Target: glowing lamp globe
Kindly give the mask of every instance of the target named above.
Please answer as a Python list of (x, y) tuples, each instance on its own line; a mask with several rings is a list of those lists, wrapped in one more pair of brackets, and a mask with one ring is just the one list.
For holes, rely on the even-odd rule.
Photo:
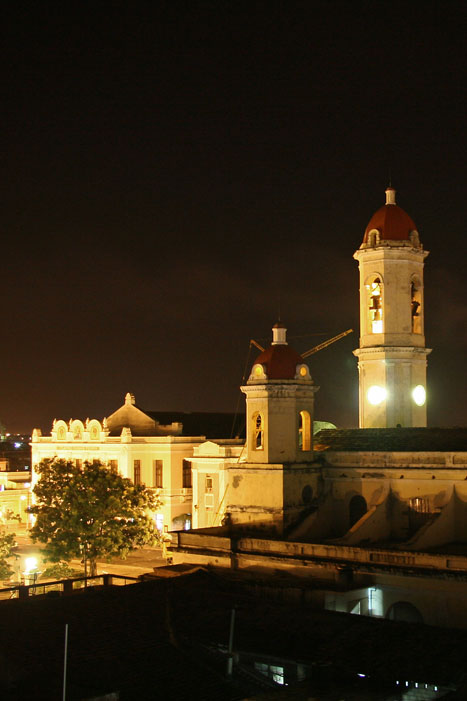
[(368, 400), (371, 405), (376, 406), (380, 404), (385, 400), (387, 396), (387, 392), (385, 388), (377, 385), (372, 385), (369, 389), (367, 393)]
[(425, 389), (422, 385), (418, 385), (413, 389), (412, 393), (412, 397), (414, 401), (417, 406), (422, 406), (425, 404), (426, 398), (426, 393)]

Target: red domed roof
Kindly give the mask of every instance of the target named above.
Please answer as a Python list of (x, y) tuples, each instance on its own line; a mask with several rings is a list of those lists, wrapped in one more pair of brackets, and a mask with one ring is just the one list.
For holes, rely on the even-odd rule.
[(280, 380), (294, 379), (296, 374), (296, 365), (304, 362), (302, 357), (293, 349), (289, 346), (284, 344), (272, 344), (255, 359), (255, 364), (262, 364), (265, 368), (268, 379)]
[(370, 231), (375, 229), (379, 231), (381, 239), (390, 240), (409, 240), (409, 234), (416, 229), (415, 223), (405, 211), (395, 204), (395, 190), (389, 187), (386, 191), (386, 204), (375, 212), (367, 225), (364, 236), (364, 243), (368, 243), (368, 236)]

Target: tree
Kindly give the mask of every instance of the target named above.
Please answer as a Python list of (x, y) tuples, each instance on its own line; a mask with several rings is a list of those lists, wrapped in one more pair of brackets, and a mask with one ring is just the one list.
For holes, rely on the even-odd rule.
[(56, 579), (61, 580), (70, 578), (79, 577), (83, 576), (83, 571), (72, 568), (66, 561), (61, 561), (48, 567), (41, 573), (40, 578), (43, 579)]
[(12, 550), (15, 545), (15, 534), (11, 533), (6, 533), (3, 528), (0, 531), (0, 579), (4, 580), (9, 578), (13, 574), (13, 570), (8, 563), (8, 559), (13, 555)]
[(151, 513), (161, 504), (155, 494), (143, 485), (135, 485), (129, 480), (114, 472), (100, 461), (85, 462), (83, 467), (77, 467), (74, 462), (57, 459), (47, 459), (38, 464), (35, 468), (40, 477), (34, 489), (35, 503), (29, 510), (36, 516), (35, 524), (31, 530), (32, 539), (46, 544), (45, 550), (47, 559), (55, 562), (77, 558), (84, 560), (86, 574), (89, 561), (91, 577), (97, 573), (97, 558), (109, 559), (116, 556), (123, 558), (132, 550), (155, 542), (159, 536)]
[(13, 510), (12, 510), (8, 508), (4, 510), (3, 515), (3, 520), (8, 526), (9, 521), (16, 520), (20, 523), (21, 521), (21, 517), (19, 514), (15, 514)]

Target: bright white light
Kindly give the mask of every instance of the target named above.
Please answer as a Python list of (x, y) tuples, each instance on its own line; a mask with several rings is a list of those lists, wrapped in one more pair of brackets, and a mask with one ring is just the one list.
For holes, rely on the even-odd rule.
[(20, 499), (23, 501), (26, 500), (27, 497), (25, 495), (21, 495)]
[(385, 400), (387, 396), (387, 392), (385, 388), (377, 385), (372, 385), (369, 389), (367, 393), (367, 397), (370, 404), (376, 406), (380, 404)]
[(20, 448), (22, 444), (18, 442), (15, 442), (14, 445), (15, 448)]
[(37, 571), (37, 567), (38, 563), (37, 558), (33, 557), (29, 557), (25, 559), (25, 574), (29, 574), (33, 572)]
[(422, 385), (418, 385), (413, 389), (412, 394), (412, 396), (414, 401), (418, 406), (422, 406), (425, 404), (426, 398), (426, 393), (425, 389)]

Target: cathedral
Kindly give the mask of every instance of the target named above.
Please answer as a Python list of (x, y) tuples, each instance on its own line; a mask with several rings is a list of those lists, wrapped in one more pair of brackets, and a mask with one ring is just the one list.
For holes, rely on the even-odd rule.
[(429, 350), (425, 346), (423, 276), (425, 253), (414, 220), (396, 204), (396, 190), (388, 187), (385, 204), (372, 215), (355, 256), (360, 266), (360, 343), (354, 352), (359, 362), (359, 430), (325, 429), (312, 436), (315, 387), (307, 362), (288, 344), (285, 326), (279, 322), (273, 327), (271, 345), (255, 359), (246, 385), (241, 388), (246, 398), (246, 443), (241, 446), (225, 440), (211, 440), (197, 446), (191, 459), (193, 480), (193, 531), (173, 533), (171, 553), (174, 564), (185, 562), (256, 571), (293, 574), (311, 587), (310, 595), (327, 608), (388, 618), (454, 626), (463, 625), (467, 602), (464, 586), (467, 568), (467, 429), (431, 429), (426, 427), (426, 372)]
[(357, 350), (359, 381), (359, 429), (326, 428), (314, 433), (314, 401), (317, 390), (305, 358), (288, 344), (286, 326), (281, 320), (273, 326), (271, 344), (256, 357), (242, 390), (246, 404), (246, 439), (236, 430), (231, 438), (232, 415), (160, 414), (137, 408), (133, 394), (127, 393), (124, 405), (102, 421), (55, 420), (49, 437), (36, 430), (32, 438), (33, 465), (47, 457), (61, 457), (78, 461), (100, 458), (127, 477), (157, 490), (164, 504), (154, 517), (160, 529), (171, 532), (170, 559), (175, 565), (185, 563), (295, 575), (318, 604), (330, 609), (449, 626), (462, 625), (467, 616), (467, 537), (467, 429), (427, 429), (427, 357), (431, 350), (425, 347), (423, 266), (427, 255), (413, 219), (396, 204), (396, 191), (388, 186), (385, 203), (372, 215), (354, 257), (359, 265), (360, 338)]

